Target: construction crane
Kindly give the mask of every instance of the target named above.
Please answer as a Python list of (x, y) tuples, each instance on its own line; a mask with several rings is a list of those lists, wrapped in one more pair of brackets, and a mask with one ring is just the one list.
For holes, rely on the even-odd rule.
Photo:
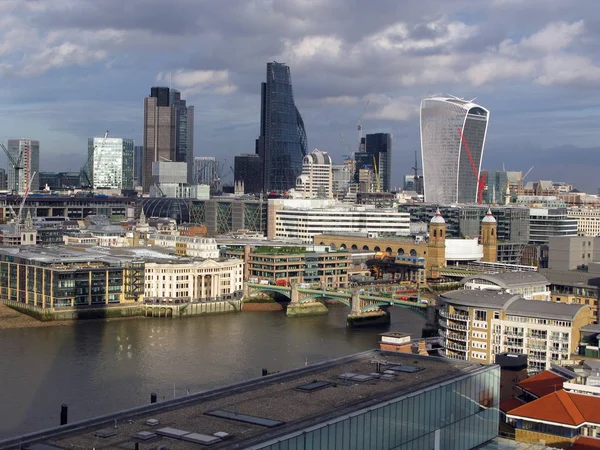
[[(91, 174), (93, 179), (93, 158), (95, 151), (98, 146), (94, 146), (92, 150), (89, 154), (86, 162), (80, 171), (80, 183), (82, 188), (87, 189), (93, 187), (90, 178), (89, 174)], [(106, 130), (101, 145), (102, 147), (106, 142), (107, 137), (108, 139), (109, 130)]]
[(522, 182), (524, 181), (526, 177), (530, 174), (534, 167), (533, 165), (525, 174), (522, 178)]
[(31, 183), (36, 175), (34, 171), (28, 181), (26, 189), (22, 199), (17, 214), (14, 210), (10, 205), (10, 210), (14, 220), (14, 231), (17, 236), (20, 235), (21, 224), (22, 220), (22, 214), (25, 203), (30, 191)]
[(366, 113), (368, 105), (369, 105), (369, 101), (368, 99), (365, 103), (362, 113), (359, 117), (358, 120), (357, 131), (358, 129), (358, 152), (362, 151), (361, 150), (361, 146), (363, 130), (362, 121)]
[(345, 159), (354, 159), (354, 153), (351, 148), (351, 147), (347, 142), (342, 132), (340, 135), (342, 142), (348, 150), (351, 153), (347, 154), (346, 154), (341, 155), (347, 158)]
[(13, 193), (16, 194), (19, 192), (20, 171), (24, 169), (22, 164), (23, 154), (23, 150), (22, 148), (16, 160), (13, 157), (2, 142), (0, 140), (0, 145), (7, 156), (10, 163), (13, 167), (14, 171), (14, 182)]
[(461, 128), (457, 128), (459, 133), (470, 163), (476, 180), (477, 180), (477, 203), (482, 205), (483, 199), (483, 190), (485, 185), (485, 181), (487, 177), (487, 173), (485, 173), (480, 177), (476, 166), (473, 159), (467, 143)]
[(379, 173), (375, 156), (373, 156), (373, 165), (376, 182), (376, 192), (380, 192), (380, 182)]

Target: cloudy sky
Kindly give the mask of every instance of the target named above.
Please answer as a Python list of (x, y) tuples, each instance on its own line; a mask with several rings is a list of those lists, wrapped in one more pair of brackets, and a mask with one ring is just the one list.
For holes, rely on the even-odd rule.
[(0, 0), (0, 139), (27, 137), (40, 140), (42, 171), (77, 170), (84, 164), (88, 136), (101, 136), (107, 128), (113, 137), (130, 137), (141, 143), (143, 99), (154, 85), (170, 85), (181, 90), (188, 102), (196, 107), (195, 155), (223, 158), (226, 179), (235, 154), (253, 152), (259, 126), (260, 88), (268, 61), (286, 62), (291, 68), (295, 99), (307, 129), (309, 147), (327, 151), (339, 162), (348, 151), (340, 139), (341, 132), (352, 147), (357, 147), (357, 121), (367, 100), (369, 104), (363, 124), (365, 132), (390, 132), (394, 134), (393, 153), (394, 184), (399, 184), (403, 174), (409, 172), (419, 143), (418, 109), (421, 98), (434, 94), (450, 94), (471, 99), (492, 110), (483, 165), (488, 169), (526, 170), (535, 165), (529, 179), (571, 180), (581, 189), (595, 192), (600, 185), (600, 131), (600, 15), (597, 0), (372, 0), (78, 0)]

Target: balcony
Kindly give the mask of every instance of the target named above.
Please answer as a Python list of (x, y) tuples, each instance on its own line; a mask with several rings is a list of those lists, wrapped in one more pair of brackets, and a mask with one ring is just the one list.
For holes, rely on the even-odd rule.
[(443, 340), (441, 344), (444, 348), (462, 352), (468, 352), (468, 346), (464, 345), (457, 344), (453, 342), (443, 342)]
[(522, 332), (506, 331), (505, 329), (504, 334), (506, 336), (514, 337), (518, 337), (520, 338), (524, 337), (524, 332), (520, 331)]
[(439, 313), (442, 317), (454, 320), (466, 321), (467, 323), (470, 319), (470, 318), (468, 314), (453, 314), (449, 313), (444, 309), (440, 309)]
[(444, 351), (443, 354), (446, 358), (452, 359), (463, 360), (467, 360), (467, 356), (465, 355), (456, 354), (447, 352), (448, 351)]
[(441, 336), (447, 339), (450, 339), (468, 343), (469, 342), (469, 338), (467, 333), (462, 334), (460, 333), (455, 333), (453, 332), (440, 329), (438, 332), (440, 336)]
[(468, 331), (469, 329), (468, 325), (462, 325), (451, 322), (450, 322), (443, 320), (439, 320), (439, 325), (443, 328), (460, 331)]

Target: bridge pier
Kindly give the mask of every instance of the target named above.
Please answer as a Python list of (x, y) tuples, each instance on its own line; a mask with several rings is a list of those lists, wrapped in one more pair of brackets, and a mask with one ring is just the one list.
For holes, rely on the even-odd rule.
[(310, 316), (328, 314), (328, 310), (326, 306), (319, 302), (315, 301), (301, 303), (300, 300), (297, 286), (294, 282), (291, 287), (290, 302), (287, 307), (286, 314), (287, 317), (295, 317)]
[(422, 330), (422, 338), (434, 337), (438, 336), (438, 311), (435, 305), (430, 304), (427, 308), (426, 318), (426, 322)]
[(386, 325), (389, 325), (390, 321), (390, 317), (389, 313), (378, 308), (377, 309), (363, 312), (361, 309), (360, 290), (356, 288), (352, 290), (351, 313), (348, 315), (346, 325), (351, 328)]

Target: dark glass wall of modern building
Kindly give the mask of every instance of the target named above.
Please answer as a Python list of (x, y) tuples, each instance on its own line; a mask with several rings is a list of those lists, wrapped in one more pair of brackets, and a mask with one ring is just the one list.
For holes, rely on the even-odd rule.
[(477, 203), (478, 182), (480, 173), (480, 169), (488, 121), (488, 115), (487, 111), (479, 107), (473, 107), (468, 111), (462, 132), (461, 143), (461, 148), (459, 160), (458, 187), (458, 203)]
[(391, 189), (391, 175), (392, 153), (392, 134), (388, 133), (377, 133), (373, 134), (367, 134), (365, 141), (366, 143), (365, 147), (366, 153), (374, 157), (380, 181), (380, 190), (384, 192), (389, 192)]
[(307, 142), (304, 124), (301, 116), (294, 102), (290, 70), (289, 66), (281, 63), (274, 62), (267, 63), (266, 82), (261, 84), (261, 115), (260, 134), (258, 142), (258, 153), (262, 160), (263, 172), (263, 191), (284, 191), (294, 187), (296, 182), (296, 178), (301, 174), (303, 157), (307, 154)]
[(255, 194), (262, 192), (263, 188), (262, 171), (262, 160), (258, 154), (243, 154), (234, 157), (234, 179), (237, 181), (244, 181), (244, 193)]
[(190, 185), (193, 180), (193, 142), (194, 106), (186, 106), (186, 101), (181, 98), (181, 93), (174, 89), (170, 89), (170, 95), (169, 100), (170, 104), (174, 106), (176, 110), (176, 140), (175, 157), (177, 162), (186, 162), (187, 166), (187, 181)]

